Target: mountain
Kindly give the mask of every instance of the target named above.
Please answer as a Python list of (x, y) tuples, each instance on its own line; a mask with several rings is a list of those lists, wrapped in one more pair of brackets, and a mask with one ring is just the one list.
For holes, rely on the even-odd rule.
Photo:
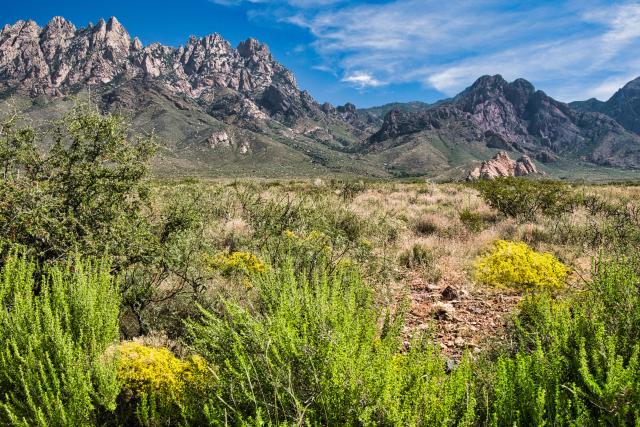
[[(640, 168), (640, 136), (627, 130), (614, 119), (601, 113), (575, 110), (568, 105), (553, 99), (522, 78), (509, 83), (500, 76), (482, 76), (474, 84), (452, 99), (438, 104), (428, 109), (415, 112), (392, 111), (388, 113), (381, 128), (367, 140), (368, 151), (381, 153), (395, 151), (394, 155), (385, 157), (397, 168), (417, 171), (437, 158), (451, 166), (457, 160), (485, 154), (487, 148), (501, 149), (529, 155), (544, 163), (552, 163), (560, 159), (593, 163), (598, 165), (631, 168)], [(407, 152), (413, 152), (414, 156), (407, 156)]]
[(608, 101), (604, 102), (594, 99), (578, 102), (574, 102), (570, 104), (571, 107), (581, 111), (587, 111), (603, 113), (613, 118), (626, 129), (640, 135), (640, 77), (638, 77), (616, 92)]
[(201, 172), (207, 174), (316, 174), (328, 171), (384, 176), (385, 171), (364, 161), (353, 161), (353, 147), (370, 133), (369, 125), (344, 108), (318, 104), (307, 92), (298, 88), (293, 74), (273, 58), (267, 46), (249, 38), (234, 48), (217, 33), (199, 38), (191, 37), (185, 45), (175, 48), (155, 43), (144, 47), (139, 39), (131, 36), (115, 17), (79, 29), (62, 17), (54, 17), (44, 28), (32, 21), (20, 21), (4, 27), (0, 33), (0, 95), (4, 98), (11, 97), (33, 116), (59, 115), (71, 106), (68, 96), (89, 96), (106, 110), (121, 112), (130, 116), (136, 128), (146, 131), (156, 130), (162, 146), (157, 168), (161, 172)]
[(79, 100), (89, 99), (105, 110), (127, 115), (136, 131), (155, 132), (161, 148), (153, 166), (156, 175), (255, 176), (275, 177), (338, 174), (378, 177), (417, 175), (462, 179), (472, 168), (502, 149), (517, 156), (525, 154), (543, 163), (548, 171), (571, 175), (575, 170), (603, 165), (620, 168), (640, 168), (640, 137), (637, 133), (637, 85), (628, 85), (607, 103), (607, 110), (595, 101), (572, 106), (554, 100), (522, 78), (508, 84), (501, 76), (484, 76), (456, 97), (431, 104), (419, 102), (390, 104), (362, 110), (350, 103), (340, 106), (317, 102), (310, 94), (298, 87), (293, 73), (273, 58), (268, 46), (250, 38), (233, 47), (218, 34), (190, 38), (183, 46), (171, 47), (155, 43), (144, 46), (137, 37), (132, 37), (115, 17), (80, 28), (58, 16), (42, 27), (33, 21), (19, 21), (0, 30), (0, 98), (5, 100), (0, 109), (17, 108), (42, 127), (69, 109)]

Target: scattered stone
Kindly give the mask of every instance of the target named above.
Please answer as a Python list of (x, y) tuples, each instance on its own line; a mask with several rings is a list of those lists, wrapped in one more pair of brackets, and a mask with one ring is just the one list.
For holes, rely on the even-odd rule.
[(454, 341), (455, 346), (458, 347), (464, 347), (465, 345), (465, 340), (461, 337), (457, 337)]
[(455, 311), (454, 307), (450, 304), (446, 303), (438, 302), (433, 307), (432, 313), (436, 319), (441, 320), (453, 320)]
[(457, 291), (452, 287), (451, 286), (447, 286), (442, 292), (441, 294), (441, 298), (445, 301), (451, 301), (459, 299), (459, 295)]
[(451, 372), (457, 368), (458, 366), (458, 361), (457, 361), (453, 359), (447, 359), (446, 364), (446, 371), (447, 373)]

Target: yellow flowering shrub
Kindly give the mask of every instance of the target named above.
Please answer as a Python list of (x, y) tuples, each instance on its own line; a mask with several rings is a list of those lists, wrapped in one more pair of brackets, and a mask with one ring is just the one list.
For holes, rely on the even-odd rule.
[(172, 352), (165, 348), (149, 347), (133, 341), (125, 341), (118, 346), (118, 377), (123, 383), (123, 388), (134, 395), (153, 394), (161, 394), (178, 400), (182, 398), (186, 390), (202, 389), (206, 385), (208, 369), (206, 361), (201, 356), (192, 356), (184, 360), (177, 358)]
[(252, 274), (261, 273), (266, 271), (266, 265), (250, 252), (243, 252), (237, 251), (229, 254), (221, 252), (213, 256), (205, 255), (205, 261), (209, 268), (215, 271), (219, 271), (224, 276), (231, 276), (238, 273), (245, 274)]
[(536, 252), (525, 243), (497, 240), (490, 251), (478, 258), (475, 263), (475, 279), (481, 283), (497, 286), (518, 286), (553, 289), (562, 287), (570, 269), (551, 254)]

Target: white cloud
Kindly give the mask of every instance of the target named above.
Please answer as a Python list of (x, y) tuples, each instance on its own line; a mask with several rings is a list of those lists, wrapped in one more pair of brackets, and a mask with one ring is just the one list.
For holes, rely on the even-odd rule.
[(530, 80), (553, 96), (566, 101), (593, 96), (608, 98), (625, 80), (640, 75), (640, 57), (636, 53), (640, 48), (640, 0), (559, 0), (538, 5), (534, 2), (512, 2), (505, 0), (394, 0), (382, 2), (356, 4), (339, 0), (272, 0), (269, 4), (284, 5), (273, 18), (308, 30), (316, 38), (311, 47), (319, 53), (323, 67), (334, 70), (343, 77), (342, 82), (361, 88), (417, 82), (452, 96), (484, 74), (501, 74), (510, 79), (522, 77)]
[(327, 61), (332, 61), (350, 77), (354, 70), (367, 69), (366, 78), (379, 84), (419, 82), (452, 96), (484, 74), (501, 74), (510, 79), (523, 77), (531, 80), (551, 94), (567, 101), (592, 93), (607, 99), (616, 89), (616, 84), (629, 76), (640, 75), (639, 63), (626, 49), (640, 49), (640, 2), (603, 2), (596, 0), (577, 2), (557, 2), (549, 6), (512, 8), (505, 1), (493, 0), (474, 1), (397, 0), (390, 3), (347, 7), (312, 14), (300, 12), (287, 18), (288, 22), (307, 28), (317, 39), (313, 46)]
[(258, 4), (285, 5), (301, 8), (313, 8), (326, 6), (341, 3), (346, 0), (209, 0), (210, 2), (225, 6), (237, 6), (246, 3)]
[(638, 77), (638, 72), (633, 74), (629, 74), (621, 77), (608, 78), (600, 83), (593, 87), (587, 88), (584, 95), (584, 99), (594, 98), (601, 99), (608, 99), (610, 96), (627, 83), (637, 77)]
[(350, 84), (361, 89), (369, 87), (379, 87), (385, 84), (375, 78), (370, 74), (366, 72), (355, 72), (342, 78), (342, 81)]

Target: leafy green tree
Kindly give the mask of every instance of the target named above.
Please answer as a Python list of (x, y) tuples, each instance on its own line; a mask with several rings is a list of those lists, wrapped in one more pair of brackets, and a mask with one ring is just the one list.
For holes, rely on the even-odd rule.
[[(153, 137), (131, 137), (129, 128), (121, 116), (109, 114), (103, 115), (94, 107), (79, 105), (55, 124), (51, 130), (42, 135), (29, 126), (19, 126), (20, 117), (15, 114), (0, 124), (0, 166), (3, 174), (0, 186), (0, 235), (10, 242), (26, 245), (43, 262), (62, 258), (71, 251), (77, 250), (84, 254), (110, 254), (114, 256), (114, 267), (118, 268), (142, 260), (149, 256), (149, 247), (145, 244), (151, 231), (141, 212), (146, 193), (143, 179), (147, 172), (149, 159), (154, 154)], [(53, 148), (44, 154), (38, 147), (48, 140), (53, 140)]]

